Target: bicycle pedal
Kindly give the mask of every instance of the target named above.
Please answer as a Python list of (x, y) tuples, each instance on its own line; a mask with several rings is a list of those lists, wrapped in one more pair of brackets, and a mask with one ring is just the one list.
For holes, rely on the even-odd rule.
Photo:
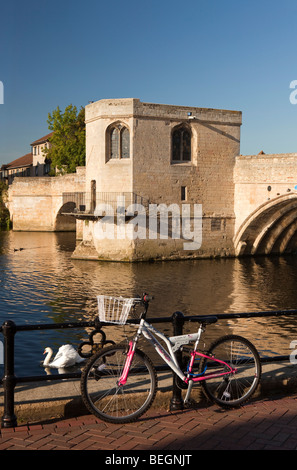
[(176, 384), (178, 388), (183, 389), (184, 389), (184, 390), (188, 388), (188, 384), (183, 381), (183, 380), (179, 378), (181, 377), (175, 376), (175, 384)]
[(106, 366), (107, 365), (103, 364), (98, 367), (94, 367), (93, 370), (93, 376), (96, 381), (98, 381), (104, 374), (104, 370)]
[(199, 407), (199, 403), (192, 399), (190, 399), (184, 402), (184, 407), (185, 409), (189, 409), (198, 408)]

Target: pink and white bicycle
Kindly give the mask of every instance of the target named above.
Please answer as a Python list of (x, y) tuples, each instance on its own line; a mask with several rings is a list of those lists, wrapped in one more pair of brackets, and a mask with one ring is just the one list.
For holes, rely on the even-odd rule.
[[(81, 375), (81, 390), (83, 401), (91, 413), (105, 421), (115, 423), (125, 423), (134, 421), (151, 407), (157, 391), (157, 373), (151, 359), (136, 346), (141, 336), (151, 344), (162, 359), (174, 373), (181, 387), (187, 389), (184, 404), (189, 403), (193, 384), (201, 384), (203, 391), (210, 400), (223, 407), (237, 407), (246, 402), (255, 393), (261, 377), (261, 361), (256, 348), (245, 338), (235, 335), (223, 336), (212, 344), (206, 354), (197, 350), (201, 336), (207, 325), (216, 322), (217, 318), (213, 316), (202, 317), (197, 333), (167, 337), (146, 321), (146, 315), (151, 297), (145, 294), (141, 298), (127, 299), (119, 297), (98, 296), (99, 318), (102, 323), (125, 324), (130, 313), (135, 311), (135, 305), (143, 305), (144, 309), (141, 313), (135, 336), (127, 345), (119, 344), (104, 348), (89, 359)], [(189, 360), (185, 370), (178, 363), (176, 353), (190, 343), (194, 343), (189, 353)], [(158, 341), (157, 337), (165, 343), (167, 349)]]

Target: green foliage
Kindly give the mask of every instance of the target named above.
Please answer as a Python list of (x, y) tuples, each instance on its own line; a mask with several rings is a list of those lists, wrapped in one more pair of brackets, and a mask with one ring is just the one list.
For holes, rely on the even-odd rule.
[(9, 230), (11, 227), (10, 215), (9, 211), (6, 207), (3, 199), (5, 198), (7, 190), (7, 186), (4, 182), (0, 182), (0, 230)]
[(57, 168), (61, 173), (71, 173), (75, 172), (77, 166), (85, 166), (85, 111), (83, 107), (78, 111), (76, 107), (72, 105), (66, 107), (63, 113), (58, 106), (51, 114), (49, 112), (48, 119), (49, 129), (54, 132), (49, 141), (51, 145), (49, 149), (45, 149), (46, 157), (51, 160), (51, 165), (53, 169)]

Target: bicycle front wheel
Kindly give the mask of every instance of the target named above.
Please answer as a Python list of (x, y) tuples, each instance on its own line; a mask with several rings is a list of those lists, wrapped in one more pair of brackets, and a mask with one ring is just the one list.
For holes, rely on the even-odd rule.
[(141, 351), (136, 349), (129, 372), (127, 381), (125, 385), (118, 386), (118, 382), (123, 370), (126, 361), (127, 353), (127, 347), (118, 345), (108, 347), (93, 356), (88, 362), (82, 373), (81, 380), (81, 390), (83, 401), (90, 412), (104, 421), (115, 423), (124, 423), (131, 422), (135, 420), (149, 409), (155, 397), (157, 386), (157, 378), (155, 370), (149, 358)]
[[(229, 374), (207, 379), (201, 382), (204, 393), (212, 401), (223, 407), (234, 407), (239, 406), (246, 402), (255, 392), (260, 381), (261, 375), (261, 364), (259, 355), (255, 347), (245, 338), (235, 335), (229, 335), (219, 339), (212, 344), (206, 355), (223, 361), (237, 371), (233, 373)], [(204, 358), (200, 366), (200, 372), (206, 374), (214, 373), (218, 374), (228, 372), (228, 366), (214, 361), (208, 358)]]

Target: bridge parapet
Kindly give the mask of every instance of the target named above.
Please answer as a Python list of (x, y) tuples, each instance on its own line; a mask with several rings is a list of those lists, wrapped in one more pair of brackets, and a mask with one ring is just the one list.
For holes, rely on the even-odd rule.
[(236, 217), (234, 242), (236, 255), (251, 254), (283, 253), (287, 250), (296, 250), (295, 238), (297, 214), (297, 153), (293, 154), (274, 154), (268, 155), (262, 154), (251, 156), (237, 156), (234, 172), (235, 200), (234, 208)]
[(67, 222), (61, 216), (63, 201), (63, 192), (68, 191), (85, 191), (85, 167), (79, 167), (76, 173), (63, 175), (54, 177), (21, 177), (15, 178), (8, 191), (8, 202), (7, 204), (13, 224), (14, 231), (54, 231), (75, 230), (75, 225), (72, 220)]
[(246, 218), (265, 202), (270, 201), (278, 197), (292, 192), (296, 192), (297, 178), (297, 153), (293, 154), (270, 154), (268, 155), (262, 154), (251, 156), (240, 156), (236, 158), (234, 173), (235, 195), (235, 203), (234, 208), (236, 220), (235, 231), (236, 233)]

